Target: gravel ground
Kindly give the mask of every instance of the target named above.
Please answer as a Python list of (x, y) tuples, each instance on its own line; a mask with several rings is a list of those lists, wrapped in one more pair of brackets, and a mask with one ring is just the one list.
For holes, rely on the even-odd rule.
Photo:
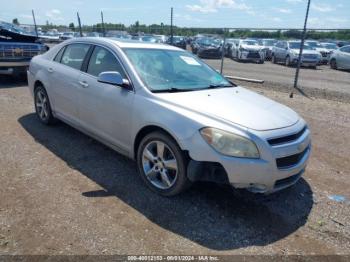
[[(0, 254), (198, 254), (214, 254), (218, 255), (239, 254), (318, 254), (350, 254), (350, 195), (349, 191), (350, 149), (350, 104), (320, 99), (310, 99), (297, 95), (291, 100), (286, 93), (251, 88), (291, 107), (300, 113), (310, 123), (313, 139), (313, 151), (308, 168), (304, 176), (294, 187), (270, 196), (257, 195), (211, 184), (201, 183), (197, 184), (187, 192), (174, 198), (163, 198), (149, 191), (143, 184), (136, 171), (136, 164), (63, 123), (49, 127), (40, 124), (35, 117), (32, 100), (24, 82), (16, 82), (0, 77)], [(334, 194), (346, 198), (339, 202), (329, 199)]]
[[(318, 66), (317, 70), (305, 68), (301, 68), (298, 86), (300, 88), (307, 94), (314, 97), (346, 102), (350, 102), (350, 71), (344, 71), (330, 69), (329, 65)], [(280, 91), (291, 91), (293, 86), (296, 68), (288, 67), (278, 64), (273, 64), (267, 60), (264, 64), (247, 63), (234, 61), (231, 59), (225, 58), (224, 65), (224, 74), (229, 75), (264, 80), (265, 82), (262, 87)], [(221, 64), (221, 60), (207, 59), (205, 61), (216, 69), (220, 69)]]

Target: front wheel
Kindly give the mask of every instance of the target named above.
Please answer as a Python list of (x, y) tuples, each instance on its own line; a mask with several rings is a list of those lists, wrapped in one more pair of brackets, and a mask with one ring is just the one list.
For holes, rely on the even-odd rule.
[(50, 103), (49, 98), (45, 89), (43, 86), (40, 86), (35, 89), (34, 94), (34, 99), (36, 115), (43, 124), (48, 125), (55, 123), (55, 119), (52, 113), (51, 107)]
[(337, 69), (338, 67), (337, 68), (337, 63), (335, 59), (333, 59), (330, 61), (330, 65), (332, 69)]
[(285, 64), (288, 68), (291, 64), (290, 57), (288, 56), (287, 55), (285, 62)]
[(137, 166), (142, 179), (150, 189), (163, 196), (173, 196), (179, 194), (189, 187), (191, 183), (187, 177), (186, 171), (187, 169), (187, 162), (186, 157), (174, 139), (162, 132), (153, 132), (142, 139), (137, 154)]

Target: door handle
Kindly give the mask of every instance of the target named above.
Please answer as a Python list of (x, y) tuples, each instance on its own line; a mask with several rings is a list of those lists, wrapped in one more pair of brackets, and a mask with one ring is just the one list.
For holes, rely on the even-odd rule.
[(51, 68), (49, 68), (46, 70), (50, 73), (53, 73), (55, 71)]
[(79, 83), (83, 88), (87, 88), (89, 86), (87, 82), (83, 81), (79, 81)]

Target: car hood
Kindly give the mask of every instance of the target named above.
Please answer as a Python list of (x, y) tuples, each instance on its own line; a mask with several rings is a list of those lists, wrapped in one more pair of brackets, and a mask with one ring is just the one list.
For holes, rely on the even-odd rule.
[(262, 48), (262, 46), (245, 45), (241, 45), (242, 48), (249, 50), (256, 51), (260, 51)]
[(164, 101), (171, 104), (206, 116), (214, 120), (221, 121), (232, 124), (236, 124), (247, 128), (260, 131), (277, 129), (287, 127), (295, 124), (299, 119), (299, 115), (289, 108), (251, 91), (240, 87), (222, 88), (189, 92), (171, 93), (160, 93), (156, 95)]

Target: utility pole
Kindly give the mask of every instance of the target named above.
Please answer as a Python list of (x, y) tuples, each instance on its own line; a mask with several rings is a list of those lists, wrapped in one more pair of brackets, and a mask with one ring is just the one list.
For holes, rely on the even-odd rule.
[(224, 50), (226, 42), (226, 28), (224, 28), (223, 31), (224, 36), (223, 37), (223, 43), (221, 49), (222, 47), (221, 62), (220, 73), (223, 74), (224, 61), (225, 55)]
[(32, 10), (32, 14), (35, 28), (36, 35), (38, 38), (38, 34), (36, 21), (35, 17), (34, 10)]
[(80, 37), (84, 36), (83, 35), (82, 30), (80, 17), (78, 12), (77, 12), (78, 26), (79, 24)]
[(101, 16), (102, 24), (103, 36), (104, 38), (106, 34), (105, 29), (104, 20), (103, 11), (101, 11)]
[[(308, 0), (307, 8), (306, 13), (304, 25), (301, 42), (299, 54), (295, 77), (294, 84), (294, 88), (292, 89), (297, 89), (298, 87), (298, 81), (301, 64), (303, 50), (304, 48), (305, 39), (306, 35), (307, 24), (309, 13), (309, 11), (311, 0)], [(293, 91), (295, 90), (292, 90), (291, 94), (290, 92), (290, 98), (293, 98)]]
[(170, 35), (171, 39), (171, 42), (169, 43), (173, 44), (173, 7), (171, 7), (171, 22), (170, 33), (171, 37)]

